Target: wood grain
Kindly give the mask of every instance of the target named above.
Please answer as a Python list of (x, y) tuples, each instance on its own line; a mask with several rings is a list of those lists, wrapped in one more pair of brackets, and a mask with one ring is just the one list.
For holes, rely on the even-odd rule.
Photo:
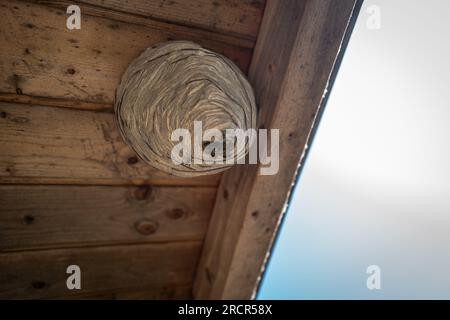
[(77, 2), (81, 4), (91, 4), (105, 9), (128, 13), (151, 18), (155, 20), (211, 31), (224, 34), (228, 34), (255, 39), (257, 35), (258, 30), (264, 9), (265, 0), (173, 0), (169, 1), (161, 0), (130, 0), (126, 1), (118, 0), (83, 0)]
[(331, 0), (299, 1), (293, 0), (268, 1), (249, 74), (260, 108), (259, 126), (271, 129), (280, 129), (279, 160), (279, 172), (274, 175), (260, 175), (258, 166), (235, 167), (224, 173), (218, 192), (194, 286), (194, 297), (201, 299), (248, 299), (254, 297), (266, 261), (281, 218), (285, 210), (286, 201), (299, 168), (299, 164), (320, 106), (356, 1), (352, 0), (335, 1)]
[(131, 187), (85, 186), (56, 186), (0, 185), (0, 252), (4, 251), (77, 246), (91, 246), (132, 243), (178, 241), (189, 240), (204, 240), (216, 192), (216, 188), (156, 187), (147, 186)]
[(204, 47), (223, 54), (235, 62), (246, 73), (253, 50), (216, 41), (217, 36), (213, 33), (200, 35), (194, 30), (173, 26), (168, 31), (163, 25), (158, 28), (139, 25), (86, 14), (82, 16), (82, 25), (80, 30), (70, 30), (66, 28), (67, 15), (64, 8), (57, 8), (26, 2), (0, 0), (0, 7), (4, 17), (0, 21), (0, 42), (5, 44), (0, 51), (0, 92), (4, 93), (74, 100), (89, 102), (112, 104), (115, 91), (122, 73), (128, 64), (146, 48), (163, 41), (183, 39), (197, 42)]
[(91, 293), (84, 294), (80, 293), (75, 295), (61, 297), (64, 299), (77, 299), (110, 300), (185, 300), (192, 299), (192, 284), (188, 285), (167, 287), (168, 286), (158, 287), (143, 287), (121, 290), (116, 289), (114, 290), (108, 290), (98, 291)]
[(86, 102), (78, 100), (63, 99), (57, 98), (53, 98), (30, 96), (22, 94), (10, 93), (0, 93), (0, 101), (6, 102), (26, 104), (45, 106), (75, 108), (73, 109), (100, 111), (109, 112), (113, 112), (113, 104), (104, 103)]
[[(178, 288), (191, 286), (201, 246), (201, 241), (184, 242), (163, 244), (147, 244), (128, 246), (114, 246), (87, 248), (61, 249), (0, 253), (0, 299), (27, 299), (64, 298), (85, 296), (96, 297), (119, 297), (127, 292), (141, 295), (146, 291), (149, 297), (163, 298), (177, 295)], [(66, 284), (67, 277), (66, 270), (68, 266), (74, 264), (81, 268), (81, 290), (68, 290)]]
[[(255, 44), (254, 38), (231, 34), (222, 33), (212, 30), (179, 24), (175, 22), (167, 21), (160, 19), (155, 19), (148, 15), (141, 15), (120, 10), (119, 8), (111, 8), (110, 3), (105, 3), (101, 6), (88, 3), (84, 1), (75, 1), (83, 14), (95, 17), (101, 17), (113, 21), (123, 22), (128, 24), (144, 26), (155, 30), (159, 30), (177, 37), (181, 39), (193, 37), (199, 41), (211, 41), (238, 47), (249, 48), (253, 48)], [(35, 4), (39, 4), (63, 10), (65, 12), (68, 6), (75, 2), (68, 0), (23, 0)], [(126, 2), (121, 5), (127, 5)]]
[(113, 118), (113, 114), (69, 109), (4, 103), (0, 103), (0, 183), (17, 183), (72, 184), (91, 184), (110, 185), (133, 184), (212, 186), (217, 186), (220, 175), (209, 176), (194, 178), (178, 178), (161, 172), (146, 165), (139, 160), (134, 152), (122, 141)]
[[(233, 166), (224, 162), (224, 158), (235, 164), (248, 153), (249, 142), (244, 140), (243, 147), (237, 147), (232, 155), (227, 155), (226, 150), (214, 151), (210, 164), (206, 165), (205, 160), (197, 163), (198, 156), (194, 150), (188, 158), (175, 163), (172, 152), (177, 145), (170, 136), (180, 128), (185, 128), (195, 137), (195, 122), (200, 122), (203, 130), (215, 130), (220, 133), (235, 130), (247, 131), (255, 128), (257, 115), (254, 95), (248, 80), (234, 64), (225, 57), (189, 41), (172, 41), (157, 45), (155, 48), (148, 49), (129, 65), (116, 92), (115, 113), (120, 133), (129, 146), (149, 165), (164, 172), (182, 177), (192, 177), (217, 174)], [(223, 145), (235, 145), (235, 140), (224, 137), (214, 137), (213, 147), (223, 149)], [(208, 153), (208, 147), (203, 147), (200, 152)]]

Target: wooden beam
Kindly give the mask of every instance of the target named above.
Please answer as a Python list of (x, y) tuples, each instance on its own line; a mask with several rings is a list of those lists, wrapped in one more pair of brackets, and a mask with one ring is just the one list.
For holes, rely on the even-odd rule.
[[(148, 297), (154, 297), (161, 298), (173, 296), (180, 296), (187, 298), (185, 290), (180, 293), (178, 289), (191, 286), (201, 248), (202, 241), (186, 241), (171, 243), (113, 246), (81, 248), (42, 250), (0, 253), (0, 299), (29, 299), (98, 297), (127, 295), (126, 293), (140, 292)], [(81, 270), (81, 290), (68, 290), (66, 284), (67, 277), (66, 270), (68, 266), (73, 264), (79, 266)]]
[(138, 159), (134, 151), (125, 144), (119, 133), (113, 114), (99, 112), (61, 108), (4, 103), (0, 102), (0, 184), (77, 184), (116, 185), (139, 184), (199, 186), (217, 186), (221, 175), (204, 176), (196, 178), (181, 178), (173, 176), (152, 168)]
[(345, 33), (355, 6), (355, 0), (311, 0), (307, 1), (287, 0), (268, 0), (249, 74), (259, 108), (259, 126), (270, 129), (280, 129), (280, 153), (279, 172), (275, 175), (259, 175), (259, 166), (238, 166), (224, 173), (219, 189), (210, 225), (205, 242), (194, 286), (194, 297), (201, 299), (246, 299), (254, 297), (260, 276), (272, 244), (280, 220), (285, 210), (286, 202), (299, 167), (299, 163), (319, 109)]
[(108, 186), (18, 185), (0, 185), (0, 252), (61, 247), (92, 246), (143, 243), (155, 243), (175, 241), (204, 241), (216, 192), (216, 188), (164, 187), (141, 186), (137, 187)]

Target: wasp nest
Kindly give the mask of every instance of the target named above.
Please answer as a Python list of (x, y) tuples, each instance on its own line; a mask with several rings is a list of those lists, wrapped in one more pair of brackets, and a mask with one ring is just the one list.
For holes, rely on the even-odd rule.
[[(243, 74), (235, 64), (225, 57), (188, 41), (172, 41), (148, 48), (131, 63), (123, 75), (116, 93), (115, 110), (121, 135), (129, 146), (134, 150), (143, 161), (156, 168), (171, 174), (184, 177), (190, 177), (220, 172), (231, 166), (230, 162), (216, 162), (200, 161), (198, 157), (199, 153), (194, 150), (199, 143), (202, 152), (208, 145), (223, 146), (231, 142), (224, 136), (227, 129), (240, 129), (245, 130), (256, 127), (256, 110), (253, 92), (251, 87)], [(173, 132), (177, 129), (186, 129), (191, 134), (189, 143), (192, 147), (192, 152), (182, 154), (184, 161), (173, 161), (173, 149), (182, 139), (173, 141)], [(216, 136), (209, 141), (195, 141), (194, 124), (198, 130), (200, 122), (203, 132), (210, 129), (215, 129), (224, 134), (220, 137)], [(248, 153), (250, 141), (246, 140), (242, 149), (235, 148), (232, 156), (235, 161), (243, 157)], [(217, 156), (212, 151), (211, 155), (225, 158), (226, 151)]]

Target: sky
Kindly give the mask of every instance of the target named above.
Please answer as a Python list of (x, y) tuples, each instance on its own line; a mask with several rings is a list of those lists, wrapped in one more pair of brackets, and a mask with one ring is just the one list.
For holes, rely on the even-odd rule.
[[(447, 95), (450, 77), (450, 0), (365, 0), (334, 84), (314, 141), (304, 166), (258, 293), (257, 299), (450, 299), (450, 101)], [(369, 290), (367, 268), (374, 265), (380, 269), (377, 278), (381, 288)], [(381, 14), (374, 25), (374, 10)]]

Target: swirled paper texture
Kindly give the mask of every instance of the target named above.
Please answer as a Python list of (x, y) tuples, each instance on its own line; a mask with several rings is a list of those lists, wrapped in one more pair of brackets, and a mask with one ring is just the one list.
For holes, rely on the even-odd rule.
[[(150, 47), (131, 63), (123, 75), (116, 93), (115, 112), (121, 134), (128, 145), (132, 147), (142, 160), (154, 167), (171, 174), (186, 177), (217, 173), (228, 168), (231, 164), (194, 163), (194, 151), (190, 163), (176, 164), (171, 157), (171, 149), (179, 142), (171, 140), (171, 133), (176, 129), (188, 129), (194, 138), (194, 121), (201, 121), (203, 130), (217, 129), (223, 132), (228, 129), (247, 129), (256, 127), (256, 111), (254, 95), (251, 87), (243, 74), (235, 64), (225, 57), (188, 41), (173, 41)], [(249, 145), (247, 141), (244, 148), (235, 152), (234, 159), (244, 157), (248, 152)]]

